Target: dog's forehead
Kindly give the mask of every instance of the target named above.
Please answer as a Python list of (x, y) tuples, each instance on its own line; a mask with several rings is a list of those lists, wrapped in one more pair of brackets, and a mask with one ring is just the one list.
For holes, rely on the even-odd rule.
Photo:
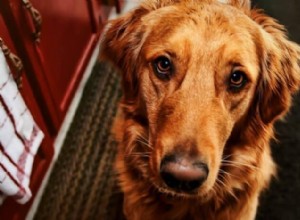
[(194, 4), (179, 4), (161, 8), (153, 11), (142, 18), (145, 29), (147, 29), (149, 36), (154, 40), (165, 39), (175, 34), (178, 35), (187, 35), (190, 37), (204, 37), (210, 38), (219, 35), (231, 35), (240, 34), (247, 35), (253, 27), (250, 23), (254, 24), (254, 22), (246, 15), (241, 11), (228, 5), (216, 3), (215, 4), (211, 3)]
[(244, 51), (244, 53), (255, 53), (254, 48), (255, 47), (251, 33), (253, 27), (249, 18), (241, 12), (236, 12), (238, 11), (229, 6), (221, 6), (220, 4), (192, 5), (176, 6), (166, 7), (151, 13), (143, 19), (147, 21), (148, 35), (145, 43), (147, 48), (154, 54), (156, 49), (157, 51), (177, 48), (175, 49), (179, 51), (184, 50), (188, 46), (191, 48), (190, 52), (194, 51), (208, 53), (215, 53), (217, 50), (226, 49), (222, 52), (227, 52), (230, 54), (235, 54)]

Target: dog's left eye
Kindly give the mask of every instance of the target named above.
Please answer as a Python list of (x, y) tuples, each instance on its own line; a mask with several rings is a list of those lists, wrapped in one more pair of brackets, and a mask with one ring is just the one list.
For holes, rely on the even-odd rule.
[(243, 71), (237, 70), (236, 70), (232, 72), (230, 76), (229, 84), (230, 88), (231, 89), (235, 91), (243, 88), (247, 81), (247, 79), (246, 75)]
[(167, 57), (163, 56), (161, 56), (157, 58), (153, 61), (153, 68), (157, 76), (162, 79), (169, 79), (173, 69), (171, 61)]

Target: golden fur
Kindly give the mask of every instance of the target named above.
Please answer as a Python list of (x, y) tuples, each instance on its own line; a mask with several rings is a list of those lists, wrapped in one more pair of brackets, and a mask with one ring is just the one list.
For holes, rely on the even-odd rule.
[[(230, 0), (224, 3), (213, 0), (147, 0), (134, 10), (108, 24), (101, 44), (101, 57), (111, 61), (121, 70), (123, 83), (123, 95), (114, 127), (116, 138), (119, 143), (119, 148), (116, 164), (120, 184), (124, 194), (124, 213), (128, 220), (191, 219), (244, 219), (254, 219), (260, 193), (267, 187), (276, 170), (271, 156), (269, 142), (273, 137), (273, 124), (286, 113), (290, 106), (292, 96), (298, 89), (300, 82), (299, 59), (300, 50), (298, 45), (289, 41), (282, 26), (259, 10), (250, 8), (250, 2), (246, 0)], [(159, 171), (162, 158), (169, 153), (175, 151), (200, 156), (206, 159), (210, 171), (206, 180), (194, 194), (172, 190), (163, 183)], [(159, 78), (155, 72), (153, 63), (160, 56), (170, 57), (172, 64), (172, 74), (165, 79)], [(235, 91), (229, 88), (230, 74), (237, 68), (243, 72), (247, 79), (244, 86)]]

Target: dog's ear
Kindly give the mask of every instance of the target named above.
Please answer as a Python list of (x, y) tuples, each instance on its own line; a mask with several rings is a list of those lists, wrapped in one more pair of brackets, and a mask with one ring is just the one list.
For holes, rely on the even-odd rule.
[(102, 36), (100, 50), (100, 59), (105, 59), (110, 61), (119, 69), (122, 74), (122, 78), (123, 90), (125, 99), (129, 101), (134, 99), (136, 96), (138, 87), (138, 83), (136, 69), (136, 65), (140, 50), (147, 35), (147, 27), (151, 21), (143, 22), (143, 17), (150, 12), (163, 7), (174, 4), (180, 0), (154, 0), (152, 1), (146, 1), (137, 8), (118, 18), (109, 22), (106, 27)]
[(125, 99), (129, 100), (133, 99), (137, 92), (138, 85), (136, 73), (136, 64), (141, 46), (142, 45), (145, 33), (145, 26), (142, 25), (141, 18), (150, 11), (144, 7), (140, 7), (116, 19), (109, 22), (106, 27), (102, 36), (100, 50), (100, 59), (105, 59), (111, 61), (120, 71), (122, 75), (122, 81), (124, 93)]
[(268, 124), (286, 113), (290, 106), (292, 95), (299, 89), (300, 83), (300, 46), (287, 39), (283, 26), (278, 24), (275, 20), (263, 14), (259, 11), (253, 10), (251, 15), (253, 20), (257, 22), (262, 28), (262, 41), (258, 43), (259, 58), (261, 61), (261, 78), (257, 90), (257, 103), (259, 114), (264, 124)]

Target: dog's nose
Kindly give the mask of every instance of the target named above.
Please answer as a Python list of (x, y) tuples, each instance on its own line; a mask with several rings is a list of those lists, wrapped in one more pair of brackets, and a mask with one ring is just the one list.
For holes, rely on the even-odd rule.
[(161, 163), (160, 170), (160, 174), (166, 185), (173, 189), (186, 192), (190, 192), (196, 189), (201, 186), (203, 182), (207, 179), (209, 171), (207, 164), (199, 160), (188, 157), (180, 156), (169, 155), (169, 156), (164, 157)]

